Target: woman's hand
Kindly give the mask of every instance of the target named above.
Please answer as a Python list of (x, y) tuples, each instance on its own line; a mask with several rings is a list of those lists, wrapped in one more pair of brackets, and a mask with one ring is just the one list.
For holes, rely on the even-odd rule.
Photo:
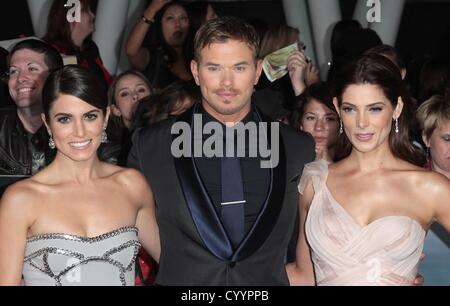
[(166, 3), (170, 2), (170, 0), (152, 0), (150, 4), (146, 9), (144, 12), (144, 16), (148, 19), (153, 19), (154, 17), (157, 13)]
[(296, 50), (289, 56), (288, 60), (288, 64), (289, 78), (290, 76), (292, 86), (296, 96), (298, 96), (303, 93), (305, 89), (307, 84), (305, 82), (306, 71), (308, 64), (305, 55), (301, 52)]
[(319, 71), (315, 65), (311, 62), (309, 62), (305, 70), (305, 82), (307, 86), (311, 86), (312, 84), (317, 83), (320, 79), (319, 75)]

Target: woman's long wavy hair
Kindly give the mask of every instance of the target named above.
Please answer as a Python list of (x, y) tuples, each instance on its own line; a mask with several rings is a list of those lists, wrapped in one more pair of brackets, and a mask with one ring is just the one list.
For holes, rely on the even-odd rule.
[[(343, 94), (349, 85), (369, 84), (378, 86), (383, 92), (385, 96), (390, 102), (394, 110), (398, 103), (398, 97), (402, 98), (404, 105), (402, 113), (399, 119), (399, 130), (397, 134), (393, 128), (389, 135), (389, 147), (394, 156), (419, 166), (423, 166), (426, 162), (426, 158), (417, 147), (414, 146), (412, 140), (410, 132), (414, 121), (414, 111), (409, 95), (406, 90), (403, 83), (400, 71), (396, 65), (383, 56), (375, 54), (368, 54), (360, 57), (339, 71), (335, 83), (335, 95), (337, 98), (339, 106), (341, 106)], [(352, 150), (352, 145), (344, 132), (340, 138), (340, 143), (338, 147), (337, 159), (342, 159), (348, 156)]]

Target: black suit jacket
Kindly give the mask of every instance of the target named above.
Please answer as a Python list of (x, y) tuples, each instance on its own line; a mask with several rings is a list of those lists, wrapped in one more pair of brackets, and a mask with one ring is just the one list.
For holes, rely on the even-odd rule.
[[(256, 285), (260, 286), (281, 285), (289, 285), (285, 267), (285, 257), (289, 241), (292, 234), (297, 213), (298, 195), (297, 184), (305, 164), (312, 161), (314, 157), (314, 140), (306, 134), (298, 132), (280, 123), (279, 133), (280, 145), (278, 166), (271, 170), (269, 190), (261, 211), (250, 231), (236, 250), (233, 249), (218, 215), (210, 199), (197, 170), (193, 157), (174, 158), (171, 153), (172, 140), (177, 136), (170, 133), (174, 122), (182, 122), (187, 126), (191, 126), (195, 106), (178, 118), (164, 121), (152, 126), (136, 131), (133, 138), (133, 146), (129, 156), (128, 165), (141, 171), (146, 177), (153, 191), (157, 205), (157, 218), (160, 230), (161, 246), (160, 266), (156, 282), (161, 285), (216, 286), (228, 285), (233, 286)], [(271, 122), (267, 117), (260, 115), (262, 121)]]

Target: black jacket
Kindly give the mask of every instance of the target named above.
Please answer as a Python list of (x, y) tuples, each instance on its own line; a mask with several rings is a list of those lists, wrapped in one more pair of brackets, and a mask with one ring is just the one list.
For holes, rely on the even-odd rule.
[[(157, 283), (161, 285), (215, 286), (282, 285), (289, 285), (285, 267), (285, 257), (289, 241), (293, 231), (297, 213), (298, 197), (297, 185), (304, 165), (314, 160), (314, 143), (311, 137), (281, 124), (277, 136), (279, 136), (279, 163), (271, 172), (270, 185), (265, 202), (253, 226), (240, 246), (234, 250), (201, 179), (192, 157), (173, 158), (171, 148), (173, 137), (171, 131), (174, 123), (178, 122), (186, 127), (192, 127), (193, 108), (183, 114), (177, 119), (166, 120), (153, 126), (137, 130), (133, 138), (133, 144), (128, 161), (130, 166), (139, 170), (145, 175), (152, 188), (157, 205), (157, 218), (161, 240), (161, 255)], [(261, 116), (263, 122), (273, 122), (268, 118)]]
[(24, 127), (18, 116), (16, 108), (0, 109), (0, 175), (33, 175), (47, 165), (53, 160), (55, 153), (48, 146), (49, 136), (44, 125), (34, 134), (29, 133)]

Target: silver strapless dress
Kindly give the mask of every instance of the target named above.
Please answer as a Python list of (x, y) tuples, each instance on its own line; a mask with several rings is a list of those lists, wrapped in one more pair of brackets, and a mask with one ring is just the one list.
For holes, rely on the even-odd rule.
[(135, 262), (140, 246), (137, 227), (124, 227), (93, 238), (88, 238), (65, 234), (46, 234), (32, 237), (27, 240), (23, 270), (23, 276), (26, 286), (135, 286)]

